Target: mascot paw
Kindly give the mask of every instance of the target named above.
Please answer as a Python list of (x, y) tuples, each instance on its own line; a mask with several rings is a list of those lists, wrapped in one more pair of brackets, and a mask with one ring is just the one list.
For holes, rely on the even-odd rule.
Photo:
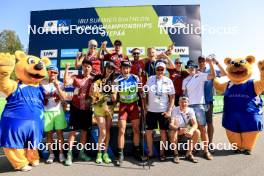
[(260, 72), (264, 72), (264, 60), (258, 62), (258, 67), (260, 71)]
[(16, 63), (15, 56), (13, 55), (8, 54), (10, 53), (0, 53), (0, 73), (3, 74), (11, 74), (13, 71)]

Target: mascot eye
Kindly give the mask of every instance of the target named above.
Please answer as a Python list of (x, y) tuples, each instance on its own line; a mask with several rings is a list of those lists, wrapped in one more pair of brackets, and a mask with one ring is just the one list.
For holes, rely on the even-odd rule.
[(234, 65), (235, 63), (235, 61), (230, 61), (229, 64)]
[(35, 60), (32, 58), (28, 58), (28, 64), (35, 64)]
[(246, 60), (241, 60), (240, 62), (241, 64), (245, 64), (246, 62)]

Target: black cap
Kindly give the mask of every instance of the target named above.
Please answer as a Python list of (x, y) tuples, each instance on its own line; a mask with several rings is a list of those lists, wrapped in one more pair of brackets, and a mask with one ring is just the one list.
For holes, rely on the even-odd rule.
[(118, 45), (122, 46), (122, 42), (119, 40), (115, 40), (114, 43), (114, 45)]
[(112, 62), (110, 61), (106, 63), (105, 66), (105, 67), (109, 67), (107, 68), (111, 67), (115, 69), (116, 67), (116, 65)]
[(198, 65), (192, 60), (190, 60), (186, 63), (188, 64), (185, 66), (186, 69), (191, 68), (198, 68)]
[(121, 67), (127, 67), (125, 66), (131, 67), (132, 65), (130, 61), (121, 61)]

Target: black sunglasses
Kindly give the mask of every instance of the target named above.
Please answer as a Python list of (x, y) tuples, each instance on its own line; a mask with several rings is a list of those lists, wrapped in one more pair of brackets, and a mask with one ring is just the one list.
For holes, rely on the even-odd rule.
[(136, 53), (136, 52), (132, 54), (133, 56), (140, 55), (140, 53)]
[(182, 62), (175, 62), (175, 64), (182, 64)]

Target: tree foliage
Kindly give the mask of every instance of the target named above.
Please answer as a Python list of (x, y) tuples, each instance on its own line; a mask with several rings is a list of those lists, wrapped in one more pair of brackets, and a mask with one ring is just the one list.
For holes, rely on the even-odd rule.
[(12, 54), (14, 54), (16, 50), (23, 50), (23, 46), (20, 41), (19, 37), (16, 35), (15, 31), (9, 30), (4, 30), (0, 32), (0, 52), (8, 52)]

